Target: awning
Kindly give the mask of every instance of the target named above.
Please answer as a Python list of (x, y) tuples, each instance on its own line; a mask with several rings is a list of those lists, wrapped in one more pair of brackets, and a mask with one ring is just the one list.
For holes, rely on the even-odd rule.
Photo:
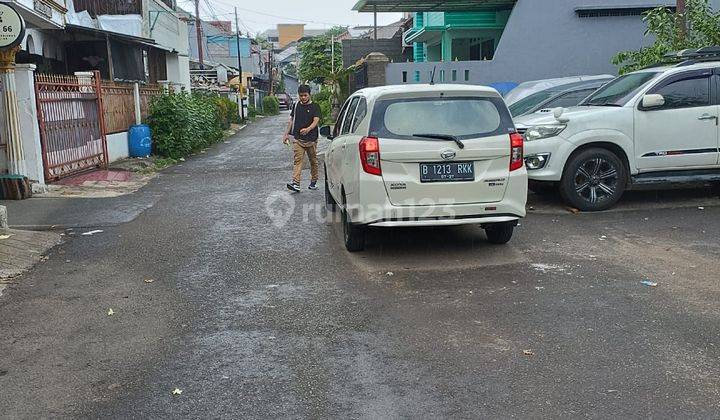
[(79, 32), (83, 32), (97, 36), (103, 37), (108, 36), (109, 38), (134, 44), (136, 44), (169, 52), (178, 52), (170, 48), (168, 48), (156, 43), (153, 39), (140, 37), (114, 32), (83, 26), (70, 24), (66, 24), (66, 29), (71, 30), (75, 30)]
[(391, 12), (441, 12), (464, 11), (479, 11), (488, 10), (511, 9), (518, 0), (359, 0), (352, 9), (361, 12), (380, 12), (384, 13)]

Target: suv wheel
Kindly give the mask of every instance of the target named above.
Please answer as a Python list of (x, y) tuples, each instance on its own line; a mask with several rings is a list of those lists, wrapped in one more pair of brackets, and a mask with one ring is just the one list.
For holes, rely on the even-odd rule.
[(512, 237), (514, 230), (514, 223), (497, 223), (495, 224), (487, 225), (485, 228), (487, 238), (490, 243), (500, 245), (508, 243)]
[(365, 246), (365, 227), (360, 225), (353, 225), (348, 214), (346, 202), (343, 195), (343, 207), (341, 211), (341, 221), (343, 229), (343, 237), (346, 249), (350, 252), (355, 252), (362, 251)]
[(563, 199), (567, 204), (584, 211), (600, 211), (608, 209), (618, 202), (625, 190), (627, 182), (627, 172), (620, 158), (614, 153), (608, 150), (599, 148), (592, 148), (583, 151), (572, 157), (567, 164), (560, 183), (560, 192)]

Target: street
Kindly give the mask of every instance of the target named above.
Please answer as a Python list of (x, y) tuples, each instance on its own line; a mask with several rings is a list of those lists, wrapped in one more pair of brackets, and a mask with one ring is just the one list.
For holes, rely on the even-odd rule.
[(353, 418), (522, 417), (608, 418), (613, 417), (710, 418), (720, 411), (720, 283), (716, 266), (720, 249), (720, 199), (692, 193), (692, 205), (645, 205), (630, 193), (627, 205), (608, 212), (572, 214), (558, 204), (536, 204), (507, 246), (490, 246), (480, 228), (371, 230), (366, 251), (352, 255), (343, 249), (340, 225), (324, 212), (323, 191), (308, 191), (305, 170), (301, 193), (290, 197), (284, 186), (291, 179), (291, 152), (280, 141), (287, 113), (253, 122), (230, 141), (166, 170), (136, 194), (110, 199), (46, 201), (44, 209), (24, 210), (29, 202), (6, 202), (11, 225), (73, 227), (76, 232), (104, 230), (91, 236), (72, 235), (0, 296), (0, 418), (90, 417), (95, 418)]

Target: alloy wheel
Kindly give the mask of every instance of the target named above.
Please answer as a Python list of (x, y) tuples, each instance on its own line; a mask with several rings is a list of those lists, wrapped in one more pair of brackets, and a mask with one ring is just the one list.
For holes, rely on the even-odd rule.
[(584, 199), (593, 204), (612, 199), (617, 194), (619, 176), (618, 170), (613, 163), (601, 157), (594, 157), (594, 158), (584, 161), (578, 168), (574, 176), (574, 185), (576, 193)]

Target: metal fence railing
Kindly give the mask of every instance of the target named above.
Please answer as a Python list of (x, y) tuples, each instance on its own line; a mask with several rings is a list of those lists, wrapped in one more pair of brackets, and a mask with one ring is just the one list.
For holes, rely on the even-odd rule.
[[(127, 83), (103, 81), (102, 86), (103, 112), (105, 119), (108, 134), (112, 134), (127, 131), (130, 127), (136, 123), (135, 113), (134, 90), (133, 84)], [(140, 86), (140, 104), (141, 116), (143, 119), (147, 117), (149, 112), (149, 104), (153, 97), (162, 94), (162, 87), (155, 85)]]
[(93, 17), (100, 15), (114, 15), (137, 14), (142, 14), (142, 0), (74, 0), (74, 7), (76, 12), (86, 11)]

